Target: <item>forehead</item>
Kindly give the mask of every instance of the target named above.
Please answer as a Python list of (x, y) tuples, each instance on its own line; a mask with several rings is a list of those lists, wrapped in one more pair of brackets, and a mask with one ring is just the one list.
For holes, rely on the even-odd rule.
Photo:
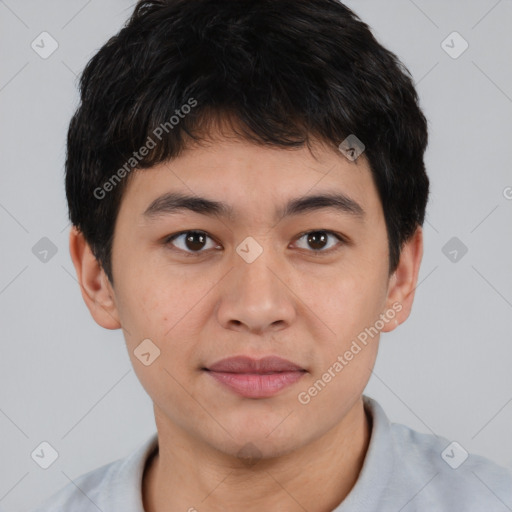
[[(165, 207), (164, 195), (176, 193), (181, 197), (188, 196), (211, 200), (207, 207), (227, 217), (238, 220), (267, 212), (277, 218), (301, 209), (297, 202), (300, 198), (330, 195), (333, 201), (344, 202), (341, 207), (354, 214), (372, 213), (372, 209), (379, 209), (380, 203), (367, 160), (362, 156), (352, 162), (339, 152), (320, 144), (312, 145), (312, 152), (306, 147), (286, 149), (260, 145), (239, 139), (220, 137), (207, 143), (188, 147), (176, 158), (148, 169), (134, 171), (124, 192), (121, 208), (129, 206), (130, 210), (147, 217)], [(222, 203), (218, 209), (212, 202)], [(199, 202), (196, 209), (200, 210), (202, 206)], [(167, 206), (172, 206), (172, 201), (167, 201)]]

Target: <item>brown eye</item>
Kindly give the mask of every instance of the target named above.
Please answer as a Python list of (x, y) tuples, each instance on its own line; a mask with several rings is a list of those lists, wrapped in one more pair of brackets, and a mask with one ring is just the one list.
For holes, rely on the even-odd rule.
[(206, 240), (204, 233), (192, 232), (191, 233), (187, 233), (184, 242), (187, 248), (193, 251), (200, 251), (204, 247)]
[[(174, 246), (179, 250), (189, 254), (186, 255), (197, 255), (194, 253), (200, 254), (206, 252), (205, 248), (212, 248), (216, 246), (207, 247), (207, 240), (211, 238), (204, 232), (200, 231), (190, 230), (172, 235), (165, 240), (165, 244)], [(180, 243), (175, 243), (176, 240)]]
[(317, 230), (308, 232), (302, 235), (298, 240), (304, 239), (308, 247), (301, 247), (303, 248), (312, 250), (312, 252), (323, 253), (331, 252), (331, 249), (336, 246), (336, 243), (329, 245), (329, 238), (331, 237), (335, 239), (339, 242), (343, 243), (344, 241), (342, 237), (330, 231), (322, 230)]

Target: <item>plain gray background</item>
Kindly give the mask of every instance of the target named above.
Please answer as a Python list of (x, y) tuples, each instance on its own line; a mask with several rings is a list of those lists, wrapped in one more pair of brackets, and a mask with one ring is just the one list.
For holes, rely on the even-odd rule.
[[(2, 338), (0, 365), (0, 507), (9, 512), (26, 510), (85, 472), (123, 456), (139, 446), (155, 429), (151, 402), (134, 375), (120, 331), (106, 331), (95, 324), (83, 303), (68, 250), (68, 225), (63, 176), (67, 125), (77, 105), (76, 77), (93, 54), (124, 24), (135, 3), (124, 0), (68, 0), (28, 1), (0, 0), (0, 75), (1, 157), (0, 217), (2, 242), (0, 274), (0, 303)], [(425, 232), (425, 252), (413, 313), (407, 322), (391, 333), (382, 335), (378, 362), (365, 393), (379, 400), (392, 421), (404, 423), (421, 432), (433, 432), (460, 443), (467, 451), (482, 454), (512, 469), (512, 371), (511, 319), (512, 315), (512, 125), (512, 1), (364, 0), (347, 2), (371, 27), (378, 40), (397, 54), (412, 72), (430, 128), (430, 141), (425, 160), (432, 185)], [(30, 454), (45, 440), (60, 454), (46, 471), (36, 464)], [(45, 30), (58, 42), (58, 49), (44, 60), (30, 45)], [(58, 251), (40, 260), (41, 238), (47, 237)], [(456, 58), (464, 43), (453, 31), (457, 31), (470, 47)], [(469, 250), (462, 255), (462, 243)]]

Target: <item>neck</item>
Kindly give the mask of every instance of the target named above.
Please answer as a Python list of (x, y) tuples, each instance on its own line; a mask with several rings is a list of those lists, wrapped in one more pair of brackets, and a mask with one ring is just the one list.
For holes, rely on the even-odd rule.
[(264, 510), (279, 510), (285, 512), (301, 512), (311, 510), (330, 512), (342, 502), (356, 483), (366, 455), (371, 435), (371, 419), (366, 415), (361, 398), (342, 421), (320, 438), (284, 456), (259, 460), (252, 465), (241, 466), (240, 459), (226, 455), (206, 446), (201, 446), (197, 439), (193, 439), (156, 414), (159, 443), (158, 452), (147, 462), (143, 478), (142, 493), (145, 512), (169, 512), (180, 510), (221, 512), (227, 510), (243, 510), (250, 512)]

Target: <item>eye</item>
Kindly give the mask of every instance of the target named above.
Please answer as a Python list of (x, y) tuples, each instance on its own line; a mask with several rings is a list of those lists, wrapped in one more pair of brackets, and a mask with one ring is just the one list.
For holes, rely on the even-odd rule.
[[(207, 251), (203, 250), (207, 239), (213, 240), (206, 233), (202, 231), (190, 230), (168, 236), (164, 241), (165, 245), (171, 244), (178, 248), (181, 251), (185, 252), (186, 256), (196, 256)], [(180, 244), (175, 244), (175, 240), (181, 240)], [(207, 249), (215, 248), (213, 247), (205, 247)]]
[[(323, 230), (318, 230), (314, 231), (310, 231), (304, 234), (297, 239), (300, 240), (304, 239), (309, 246), (313, 248), (312, 253), (329, 253), (334, 251), (338, 249), (339, 247), (333, 249), (333, 244), (330, 246), (328, 246), (328, 241), (329, 237), (333, 237), (341, 243), (338, 245), (342, 245), (347, 242), (342, 236), (335, 233), (331, 231)], [(326, 246), (328, 248), (324, 250)], [(304, 247), (307, 249), (309, 247)]]
[[(174, 234), (169, 236), (164, 239), (164, 245), (172, 245), (187, 256), (198, 256), (210, 249), (214, 249), (220, 247), (215, 245), (212, 238), (203, 231), (195, 230), (190, 230)], [(309, 251), (315, 255), (319, 255), (325, 253), (330, 253), (338, 249), (340, 245), (347, 243), (343, 236), (328, 230), (317, 230), (304, 233), (297, 239), (299, 241), (304, 239), (306, 244), (310, 247)], [(328, 241), (330, 236), (338, 241), (338, 247), (335, 247), (336, 242), (329, 245)], [(209, 248), (207, 241), (209, 238), (212, 242)], [(308, 249), (308, 247), (299, 247), (303, 249)]]

